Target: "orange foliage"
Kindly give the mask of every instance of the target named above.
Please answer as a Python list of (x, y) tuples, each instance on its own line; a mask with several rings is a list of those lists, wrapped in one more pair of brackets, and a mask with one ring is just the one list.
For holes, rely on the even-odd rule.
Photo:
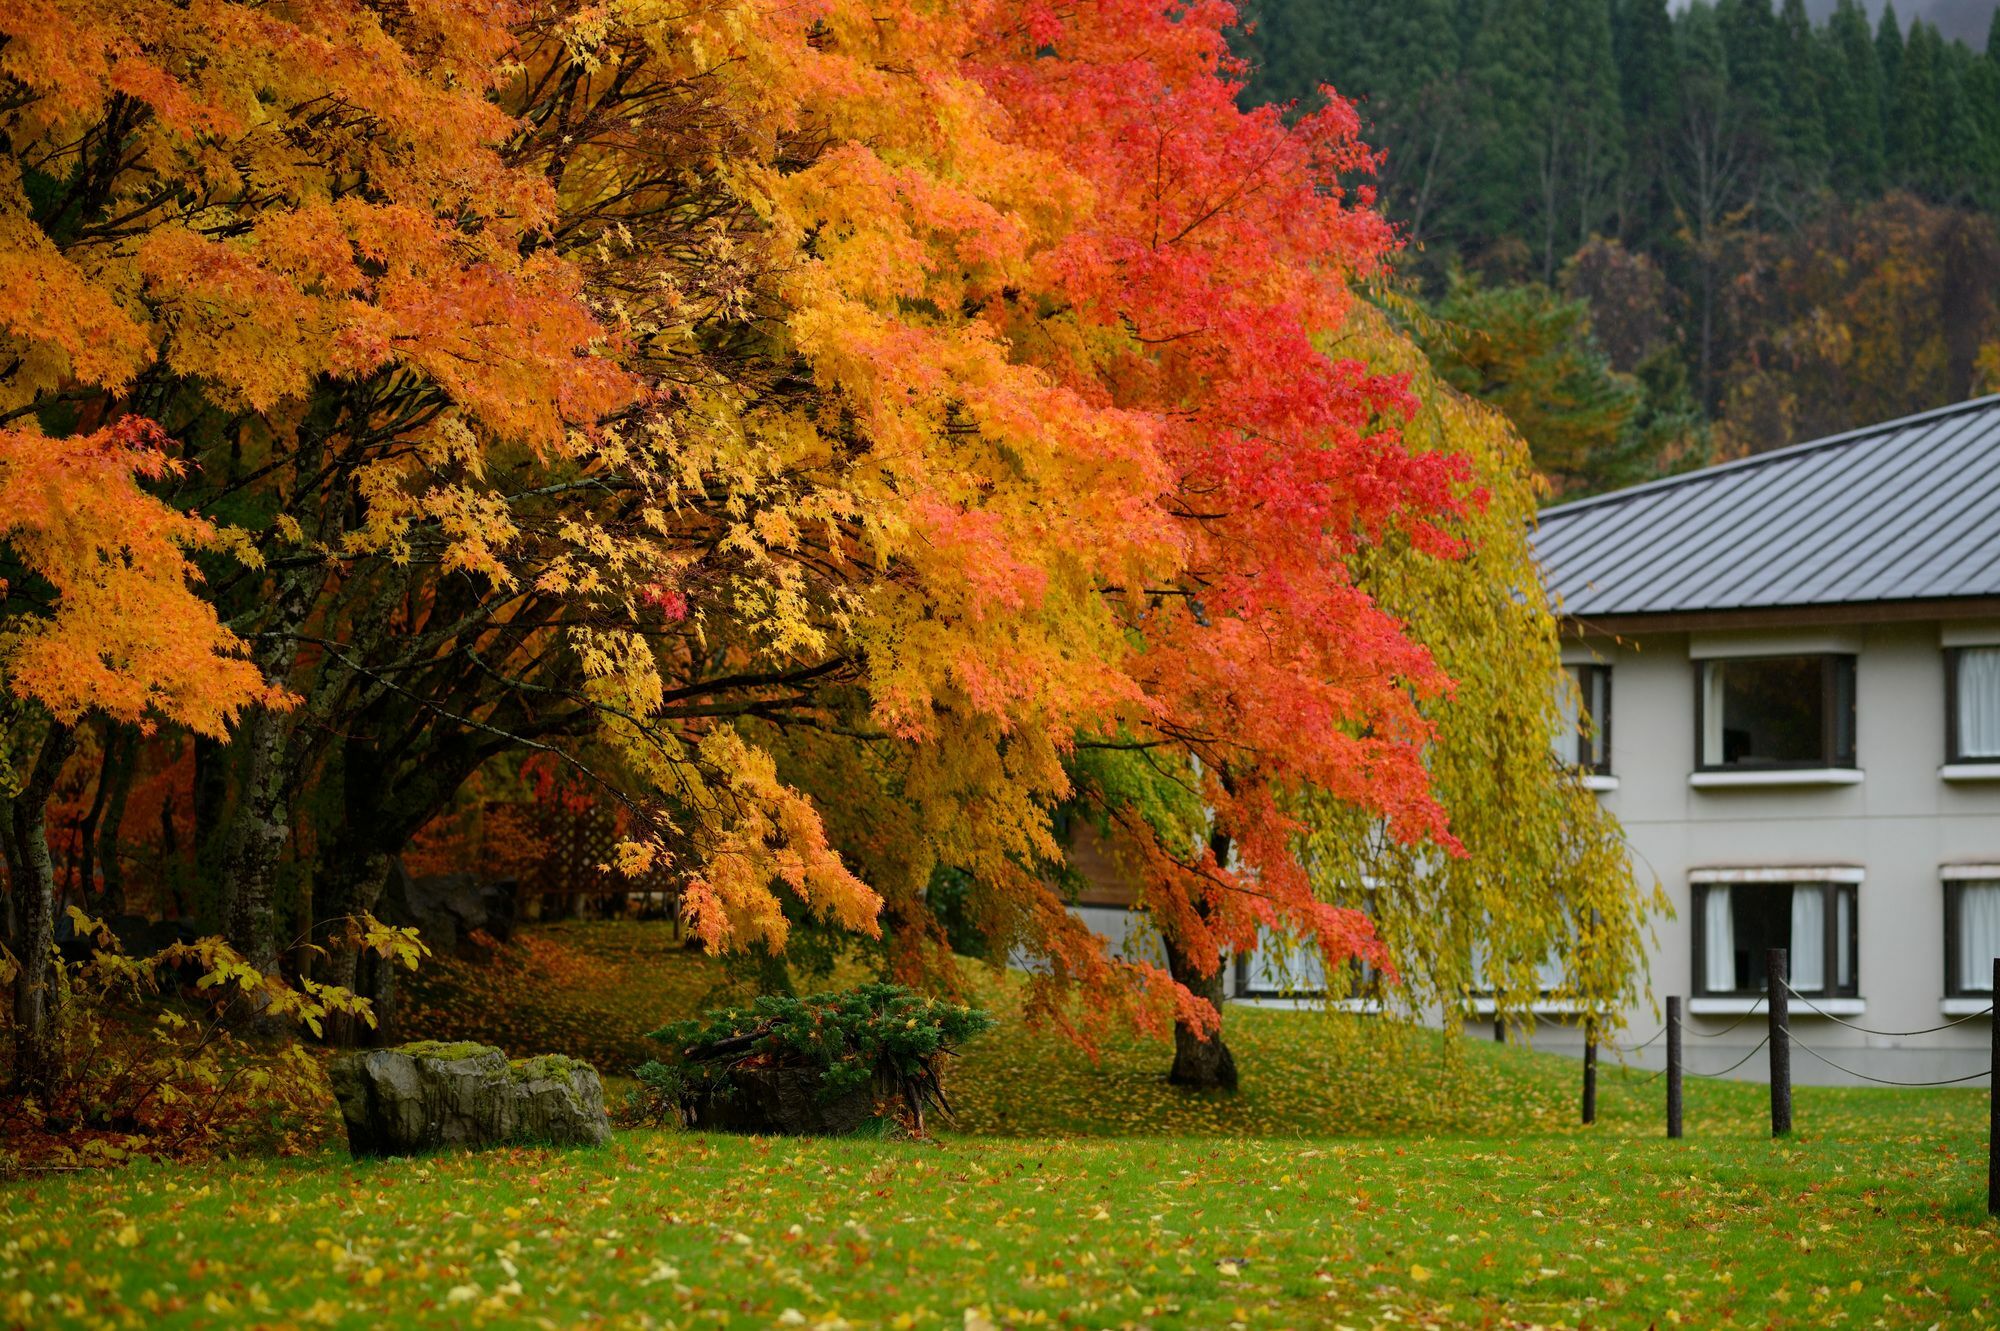
[[(645, 4), (248, 7), (219, 0), (82, 0), (9, 9), (0, 72), (29, 92), (5, 128), (36, 178), (80, 180), (78, 198), (31, 204), (22, 173), (0, 178), (0, 292), (20, 359), (0, 411), (76, 392), (108, 422), (143, 375), (171, 379), (244, 430), (272, 517), (238, 552), (286, 551), (306, 607), (274, 635), (321, 635), (286, 671), (336, 673), (360, 636), (396, 646), (377, 700), (444, 680), (421, 726), (519, 727), (572, 768), (613, 752), (601, 779), (644, 813), (622, 865), (683, 873), (694, 927), (716, 948), (786, 940), (785, 904), (863, 934), (889, 920), (901, 968), (945, 965), (924, 890), (939, 864), (970, 875), (999, 955), (1021, 944), (1049, 960), (1039, 997), (1050, 1016), (1067, 990), (1206, 1030), (1215, 1016), (1185, 985), (1269, 926), (1313, 937), (1331, 962), (1376, 949), (1364, 918), (1313, 899), (1284, 798), (1307, 787), (1373, 811), (1399, 836), (1451, 843), (1421, 764), (1444, 675), (1356, 583), (1355, 560), (1385, 540), (1450, 557), (1452, 518), (1482, 501), (1459, 458), (1402, 447), (1408, 383), (1338, 352), (1354, 283), (1377, 271), (1392, 235), (1349, 181), (1373, 163), (1345, 101), (1297, 120), (1239, 109), (1227, 3), (1100, 0), (1059, 10), (1035, 0), (700, 0), (667, 13)], [(1107, 822), (1186, 966), (1174, 977), (1108, 960), (1053, 887), (1057, 808), (1079, 800)], [(213, 621), (184, 610), (141, 659), (230, 681), (235, 692), (146, 681), (124, 700), (220, 727), (257, 685)], [(1104, 754), (1192, 793), (1200, 833), (1085, 761)], [(101, 695), (62, 695), (66, 657), (22, 660), (70, 711)], [(175, 554), (220, 533), (150, 517)], [(105, 159), (91, 134), (114, 118), (127, 147)], [(349, 695), (285, 678), (332, 709)], [(558, 699), (592, 724), (545, 721)], [(488, 672), (457, 692), (464, 656)]]

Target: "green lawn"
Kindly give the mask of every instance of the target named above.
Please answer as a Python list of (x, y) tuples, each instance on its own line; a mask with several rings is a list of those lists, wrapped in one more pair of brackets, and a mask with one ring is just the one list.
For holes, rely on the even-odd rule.
[[(40, 1178), (0, 1187), (0, 1325), (490, 1325), (644, 1327), (1316, 1327), (1499, 1326), (1986, 1327), (2000, 1324), (2000, 1229), (1983, 1215), (1985, 1092), (1798, 1091), (1796, 1139), (1776, 1146), (1763, 1135), (1763, 1087), (1699, 1082), (1690, 1085), (1688, 1140), (1658, 1138), (1659, 1082), (1608, 1071), (1597, 1128), (1573, 1124), (1576, 1063), (1547, 1054), (1410, 1032), (1386, 1040), (1363, 1020), (1231, 1010), (1228, 1021), (1247, 1084), (1234, 1100), (1174, 1093), (1159, 1080), (1165, 1047), (1117, 1039), (1099, 1067), (1007, 1022), (969, 1051), (954, 1086), (964, 1109), (958, 1130), (932, 1142), (782, 1141), (627, 1131), (607, 1151), (518, 1151), (357, 1165), (340, 1155)], [(512, 1045), (575, 1029), (602, 1058), (713, 986), (707, 963), (599, 926), (568, 926), (538, 936), (549, 984), (501, 1017), (472, 979), (439, 968), (426, 994), (430, 1035), (480, 1035)], [(1010, 989), (992, 984), (985, 996), (1004, 1010)]]

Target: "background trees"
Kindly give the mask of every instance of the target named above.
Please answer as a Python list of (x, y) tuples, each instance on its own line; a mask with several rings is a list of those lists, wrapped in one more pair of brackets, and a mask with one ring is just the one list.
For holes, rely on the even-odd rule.
[[(1258, 0), (1235, 40), (1252, 64), (1251, 99), (1310, 102), (1320, 81), (1358, 98), (1372, 137), (1388, 150), (1382, 167), (1384, 208), (1413, 242), (1401, 266), (1428, 298), (1439, 299), (1469, 270), (1496, 288), (1526, 281), (1563, 287), (1566, 264), (1611, 246), (1644, 258), (1669, 281), (1671, 371), (1663, 358), (1644, 379), (1669, 386), (1659, 401), (1646, 389), (1644, 416), (1686, 422), (1687, 430), (1619, 441), (1623, 462), (1584, 477), (1555, 455), (1566, 445), (1528, 429), (1539, 458), (1574, 492), (1708, 458), (1783, 445), (1815, 429), (1862, 425), (1860, 399), (1940, 404), (1992, 386), (1979, 376), (1911, 366), (1891, 347), (1859, 349), (1842, 363), (1851, 377), (1839, 412), (1784, 413), (1755, 402), (1815, 399), (1815, 387), (1789, 378), (1796, 356), (1774, 353), (1775, 328), (1759, 321), (1781, 285), (1803, 265), (1819, 264), (1844, 281), (1897, 284), (1895, 274), (1853, 275), (1854, 265), (1890, 263), (1883, 249), (1841, 250), (1838, 237), (1893, 227), (1892, 218), (1927, 211), (1955, 235), (1980, 237), (1933, 253), (1919, 286), (1942, 283), (1946, 256), (1990, 246), (2000, 195), (2000, 74), (1989, 41), (1975, 47), (1920, 19), (1905, 25), (1888, 6), (1873, 25), (1857, 0), (1842, 0), (1816, 25), (1803, 0), (1707, 0), (1671, 10), (1662, 0), (1491, 0), (1465, 6), (1457, 24), (1429, 23), (1422, 36), (1376, 22), (1365, 0)], [(2000, 332), (1978, 301), (1939, 311), (1954, 344), (1985, 346)], [(1466, 94), (1435, 112), (1400, 95), (1406, 76)], [(1440, 159), (1419, 146), (1450, 139), (1452, 187), (1440, 194), (1431, 183)], [(1873, 337), (1832, 306), (1815, 306), (1814, 318), (1853, 337)], [(1319, 45), (1279, 48), (1286, 35), (1306, 26), (1327, 35)], [(1619, 317), (1581, 289), (1599, 329)]]

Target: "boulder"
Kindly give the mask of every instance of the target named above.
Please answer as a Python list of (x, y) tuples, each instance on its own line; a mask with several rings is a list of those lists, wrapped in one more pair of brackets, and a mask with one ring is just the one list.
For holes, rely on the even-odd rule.
[(499, 1049), (470, 1043), (419, 1042), (398, 1047), (346, 1054), (332, 1062), (330, 1074), (353, 1156), (406, 1156), (444, 1148), (477, 1149), (502, 1145), (604, 1145), (611, 1137), (599, 1076), (588, 1064), (556, 1055), (510, 1061)]

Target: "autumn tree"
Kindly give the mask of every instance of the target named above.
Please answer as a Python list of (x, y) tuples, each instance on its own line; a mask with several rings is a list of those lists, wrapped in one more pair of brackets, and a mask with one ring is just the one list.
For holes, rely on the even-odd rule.
[[(926, 892), (940, 869), (961, 875), (992, 956), (1036, 955), (1035, 1015), (1073, 1024), (1077, 999), (1176, 1028), (1182, 1080), (1226, 1079), (1213, 999), (1223, 960), (1276, 929), (1342, 962), (1389, 959), (1359, 906), (1324, 895), (1304, 864), (1308, 808), (1352, 809), (1395, 839), (1457, 851), (1425, 771), (1449, 677), (1362, 580), (1372, 551), (1456, 559), (1489, 497), (1475, 465), (1448, 447), (1409, 447), (1410, 379), (1348, 345), (1355, 284), (1380, 271), (1393, 236), (1356, 181), (1374, 166), (1352, 106), (1334, 97), (1298, 119), (1239, 107), (1229, 7), (1106, 0), (1061, 14), (1035, 2), (824, 4), (809, 13), (756, 0), (464, 12), (451, 6), (269, 12), (214, 0), (197, 8), (39, 9), (6, 28), (17, 246), (67, 264), (61, 311), (116, 333), (66, 345), (122, 348), (119, 376), (24, 355), (9, 373), (7, 408), (63, 441), (135, 416), (183, 469), (134, 468), (189, 524), (182, 545), (222, 543), (200, 588), (248, 714), (160, 715), (199, 733), (191, 854), (216, 870), (215, 913), (259, 967), (318, 964), (279, 942), (373, 899), (398, 854), (482, 766), (534, 754), (617, 801), (629, 816), (619, 869), (675, 877), (694, 932), (715, 950), (782, 952), (800, 919), (885, 939), (890, 970), (949, 986), (954, 964)], [(1169, 946), (1167, 969), (1115, 962), (1064, 906), (1060, 818), (1080, 804), (1110, 830)]]
[[(153, 579), (188, 583), (193, 567), (167, 551), (226, 543), (235, 559), (212, 568), (198, 622), (227, 621), (235, 632), (191, 637), (182, 610), (100, 597), (52, 614), (56, 627), (103, 618), (99, 633), (148, 631), (179, 647), (182, 671), (206, 655), (229, 658), (206, 705), (192, 679), (106, 709), (130, 723), (177, 722), (217, 742), (240, 706), (254, 701), (227, 745), (233, 797), (227, 827), (207, 826), (223, 894), (215, 912), (256, 965), (275, 965), (274, 884), (304, 766), (289, 751), (303, 716), (325, 721), (312, 688), (296, 710), (288, 690), (341, 558), (411, 559), (410, 530), (442, 534), (423, 552), (461, 578), (492, 574), (480, 553), (500, 538), (490, 513), (450, 477), (477, 468), (487, 445), (573, 456), (579, 436), (627, 393), (617, 369), (585, 353), (609, 332), (583, 304), (572, 271), (524, 244), (549, 218), (548, 185), (498, 155), (510, 123), (478, 88), (510, 34), (445, 7), (413, 6), (389, 21), (360, 5), (280, 14), (222, 2), (211, 5), (36, 6), (8, 11), (0, 70), (5, 79), (7, 337), (3, 406), (20, 431), (8, 467), (46, 485), (68, 453), (93, 460), (101, 514), (67, 558), (150, 569)], [(83, 502), (76, 496), (22, 508), (7, 546), (51, 582), (61, 567), (33, 555), (34, 517)], [(107, 650), (98, 654), (129, 692), (145, 692), (147, 661)], [(143, 520), (147, 492), (202, 516)], [(16, 697), (38, 696), (37, 676), (14, 659), (7, 676)], [(74, 702), (54, 706), (53, 746), (79, 713)], [(17, 934), (33, 974), (47, 934)], [(20, 585), (22, 625), (51, 613)], [(121, 555), (119, 542), (152, 531), (153, 546)]]

